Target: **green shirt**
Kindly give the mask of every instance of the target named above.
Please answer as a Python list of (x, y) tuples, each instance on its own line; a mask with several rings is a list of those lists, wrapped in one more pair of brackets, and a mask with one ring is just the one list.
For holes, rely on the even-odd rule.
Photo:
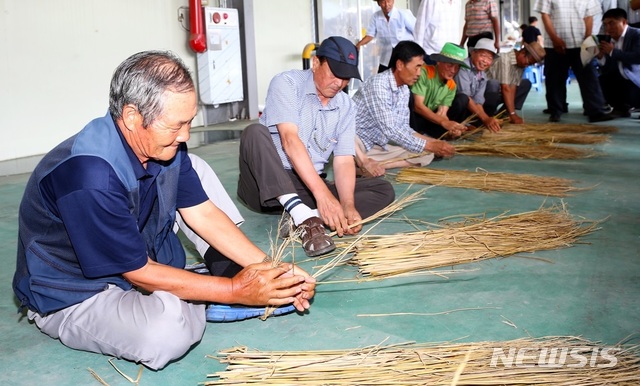
[(455, 96), (456, 92), (456, 85), (453, 80), (449, 80), (443, 83), (438, 76), (435, 66), (429, 65), (424, 65), (422, 69), (421, 74), (418, 80), (411, 88), (411, 92), (414, 94), (424, 96), (424, 105), (433, 111), (436, 111), (439, 106), (445, 106), (450, 107)]

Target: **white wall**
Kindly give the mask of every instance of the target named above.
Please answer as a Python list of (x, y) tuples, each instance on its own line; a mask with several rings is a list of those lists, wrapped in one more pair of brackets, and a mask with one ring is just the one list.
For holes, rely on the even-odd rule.
[(5, 0), (0, 2), (0, 50), (2, 57), (0, 64), (0, 104), (2, 111), (0, 115), (0, 127), (5, 135), (0, 144), (0, 160), (4, 160), (44, 153), (62, 140), (77, 132), (92, 118), (103, 115), (107, 112), (109, 83), (113, 71), (120, 62), (135, 52), (151, 49), (172, 50), (184, 58), (190, 67), (195, 63), (186, 44), (188, 34), (177, 23), (176, 9), (188, 1), (174, 0), (161, 1), (147, 0), (128, 1), (124, 0), (58, 0), (54, 1), (36, 0), (29, 1)]
[[(181, 57), (195, 75), (196, 65), (195, 54), (188, 46), (189, 32), (184, 30), (178, 20), (178, 8), (188, 6), (188, 0), (0, 0), (0, 125), (4, 138), (0, 143), (0, 174), (10, 173), (14, 170), (28, 171), (37, 160), (32, 157), (44, 154), (61, 141), (77, 132), (90, 120), (107, 113), (109, 82), (113, 71), (120, 62), (135, 52), (152, 49), (171, 50)], [(258, 102), (263, 105), (270, 79), (276, 74), (289, 69), (302, 67), (302, 51), (305, 45), (314, 41), (311, 0), (253, 0), (256, 49), (256, 55)], [(396, 0), (396, 5), (401, 8), (408, 7), (409, 0)], [(203, 124), (199, 115), (194, 122), (195, 127)], [(218, 7), (218, 1), (209, 0), (209, 5)]]
[[(4, 138), (0, 143), (0, 161), (14, 160), (45, 153), (61, 141), (77, 132), (90, 120), (106, 113), (108, 106), (109, 81), (116, 66), (133, 53), (149, 49), (171, 50), (181, 57), (194, 73), (196, 68), (195, 55), (188, 46), (189, 33), (182, 28), (177, 18), (178, 8), (188, 6), (188, 0), (0, 0), (0, 125)], [(254, 2), (256, 32), (259, 99), (263, 102), (270, 79), (275, 73), (291, 68), (301, 68), (301, 53), (305, 44), (312, 41), (311, 2), (298, 0), (258, 0)], [(194, 126), (202, 125), (202, 120), (195, 119)]]
[(269, 83), (272, 77), (278, 73), (289, 69), (302, 68), (302, 53), (306, 44), (314, 42), (312, 27), (312, 12), (311, 1), (293, 0), (255, 0), (254, 5), (255, 10), (256, 50), (256, 61), (258, 81), (258, 96), (260, 104), (264, 104)]

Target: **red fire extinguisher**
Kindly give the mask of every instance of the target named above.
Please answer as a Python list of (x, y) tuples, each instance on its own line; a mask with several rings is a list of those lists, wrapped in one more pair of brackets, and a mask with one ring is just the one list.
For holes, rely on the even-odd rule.
[(195, 52), (200, 53), (204, 52), (207, 47), (205, 34), (203, 28), (203, 11), (201, 3), (201, 0), (189, 0), (190, 28), (190, 32), (189, 45)]

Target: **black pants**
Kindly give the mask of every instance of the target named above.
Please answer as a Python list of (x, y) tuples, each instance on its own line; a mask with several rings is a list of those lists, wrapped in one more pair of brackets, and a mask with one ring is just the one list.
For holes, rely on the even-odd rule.
[[(260, 124), (253, 124), (245, 128), (241, 136), (239, 163), (240, 173), (237, 192), (239, 198), (250, 208), (258, 212), (273, 213), (282, 213), (282, 207), (276, 198), (282, 195), (296, 192), (304, 204), (313, 209), (318, 208), (313, 195), (300, 178), (294, 171), (284, 169), (272, 140), (268, 128)], [(363, 218), (369, 217), (385, 207), (395, 199), (395, 193), (393, 187), (388, 181), (378, 178), (356, 178), (354, 196), (356, 209)], [(339, 198), (335, 184), (321, 176), (329, 189), (335, 197)]]
[(211, 275), (215, 276), (232, 278), (244, 268), (228, 258), (212, 247), (209, 247), (205, 253), (204, 257), (205, 263)]
[(593, 65), (582, 66), (580, 55), (580, 48), (566, 49), (564, 54), (560, 54), (552, 48), (545, 48), (546, 53), (545, 62), (545, 80), (547, 104), (552, 115), (560, 116), (565, 106), (566, 98), (566, 84), (569, 68), (571, 68), (576, 77), (579, 86), (585, 112), (589, 116), (595, 116), (604, 113), (604, 107), (605, 103), (601, 88), (598, 79), (596, 70)]
[(600, 75), (599, 80), (606, 102), (618, 111), (627, 111), (633, 107), (640, 107), (640, 89), (631, 81), (622, 77), (616, 66), (616, 68)]
[[(445, 128), (427, 119), (415, 112), (414, 108), (413, 93), (410, 102), (410, 113), (411, 111), (410, 123), (411, 127), (417, 132), (428, 136), (432, 138), (441, 139), (442, 136), (448, 132)], [(459, 119), (467, 109), (469, 97), (465, 94), (459, 93), (454, 98), (452, 104), (447, 112), (448, 119), (458, 122), (461, 122), (465, 118)]]
[[(485, 97), (485, 102), (483, 106), (486, 113), (491, 116), (495, 115), (497, 111), (505, 109), (500, 83), (495, 80), (488, 80), (484, 95)], [(531, 82), (527, 79), (522, 79), (516, 88), (516, 92), (514, 106), (516, 110), (521, 110), (524, 104), (532, 86)], [(499, 108), (497, 107), (502, 104)]]
[(493, 33), (491, 32), (486, 31), (476, 35), (470, 36), (468, 36), (467, 41), (467, 46), (469, 49), (469, 51), (471, 51), (470, 49), (474, 47), (480, 39), (485, 38), (492, 40), (493, 40)]

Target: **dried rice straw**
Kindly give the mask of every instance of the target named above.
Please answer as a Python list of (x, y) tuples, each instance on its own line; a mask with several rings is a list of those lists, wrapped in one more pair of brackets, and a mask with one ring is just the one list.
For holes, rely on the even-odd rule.
[(396, 175), (396, 181), (404, 183), (427, 184), (480, 190), (485, 191), (495, 191), (526, 194), (536, 194), (549, 196), (564, 197), (575, 191), (584, 190), (572, 186), (572, 180), (555, 177), (539, 176), (527, 174), (492, 173), (480, 168), (473, 172), (465, 170), (444, 170), (425, 168), (404, 168)]
[(557, 133), (561, 132), (566, 133), (599, 134), (615, 133), (619, 130), (613, 126), (603, 126), (592, 124), (582, 124), (560, 123), (527, 123), (525, 124), (509, 124), (504, 126), (503, 128), (514, 130), (519, 129), (529, 131), (552, 131)]
[[(409, 194), (408, 195), (406, 190), (402, 195), (387, 206), (379, 211), (368, 217), (362, 220), (353, 223), (348, 226), (349, 229), (358, 226), (362, 224), (368, 223), (382, 217), (387, 217), (392, 214), (414, 203), (423, 199), (423, 195), (428, 188), (427, 188), (423, 188), (413, 193)], [(332, 237), (338, 233), (334, 231), (328, 235)]]
[(576, 243), (579, 237), (586, 235), (597, 229), (599, 221), (583, 220), (573, 220), (565, 207), (552, 206), (533, 211), (508, 216), (504, 214), (491, 218), (470, 218), (461, 223), (447, 225), (440, 229), (389, 235), (368, 236), (361, 239), (356, 247), (356, 251), (349, 263), (357, 266), (362, 275), (386, 278), (409, 272), (421, 272), (435, 268), (456, 265), (483, 259), (510, 256), (517, 253), (564, 248)]
[(532, 144), (510, 143), (504, 144), (486, 143), (482, 143), (459, 144), (454, 145), (457, 154), (476, 156), (488, 156), (511, 157), (541, 160), (548, 159), (576, 159), (593, 157), (599, 155), (599, 153), (589, 150), (574, 147), (562, 146), (547, 143), (545, 144)]
[(507, 341), (489, 341), (473, 343), (404, 343), (384, 346), (378, 345), (356, 349), (301, 351), (265, 351), (251, 350), (246, 347), (235, 347), (219, 352), (217, 356), (207, 356), (227, 365), (226, 369), (206, 376), (217, 380), (206, 381), (205, 385), (257, 384), (266, 385), (449, 385), (518, 385), (527, 384), (564, 385), (636, 385), (640, 376), (640, 350), (637, 345), (623, 345), (607, 346), (578, 337), (546, 337), (542, 338), (526, 338)]
[(577, 133), (559, 132), (550, 129), (546, 130), (527, 130), (505, 126), (500, 132), (496, 133), (488, 131), (484, 131), (480, 139), (480, 141), (494, 143), (498, 142), (537, 143), (556, 143), (579, 144), (596, 144), (605, 142), (609, 140), (609, 136), (605, 135)]
[[(271, 262), (271, 267), (277, 267), (287, 255), (291, 254), (291, 263), (295, 265), (294, 241), (299, 238), (301, 231), (298, 229), (294, 230), (293, 221), (290, 216), (285, 216), (284, 211), (278, 222), (278, 231), (284, 227), (285, 227), (289, 230), (288, 237), (284, 238), (282, 242), (278, 242), (280, 236), (278, 235), (270, 240), (270, 254), (266, 259)], [(263, 321), (267, 319), (278, 307), (269, 305), (265, 307), (265, 312), (259, 319)], [(286, 251), (290, 248), (290, 252)]]

